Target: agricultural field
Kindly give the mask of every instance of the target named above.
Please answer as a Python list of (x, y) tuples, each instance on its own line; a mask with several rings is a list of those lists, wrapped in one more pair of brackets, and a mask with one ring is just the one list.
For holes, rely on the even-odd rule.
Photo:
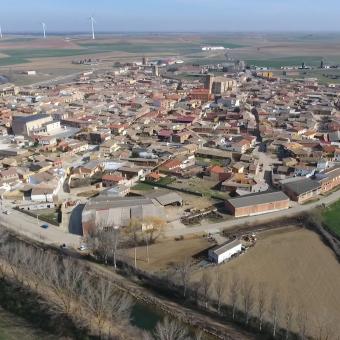
[(326, 209), (323, 213), (322, 217), (323, 217), (324, 222), (330, 230), (340, 237), (340, 201), (339, 201), (326, 208)]
[[(317, 234), (311, 231), (295, 227), (276, 230), (264, 232), (258, 235), (258, 240), (255, 247), (251, 248), (244, 254), (222, 265), (209, 267), (204, 269), (214, 278), (218, 269), (222, 274), (227, 286), (228, 286), (235, 272), (240, 281), (249, 279), (256, 286), (263, 282), (268, 291), (268, 300), (273, 291), (277, 292), (280, 298), (282, 312), (289, 300), (296, 314), (298, 309), (304, 309), (308, 315), (308, 329), (315, 336), (318, 323), (322, 322), (334, 331), (333, 335), (340, 334), (340, 311), (339, 307), (340, 301), (340, 292), (338, 288), (340, 284), (340, 266), (334, 254), (321, 240)], [(202, 275), (203, 270), (194, 273), (194, 281), (199, 281)], [(283, 316), (280, 322), (283, 326)], [(292, 326), (296, 330), (297, 324)], [(227, 297), (224, 302), (228, 302)]]
[[(79, 73), (92, 69), (110, 69), (115, 61), (131, 62), (146, 56), (152, 58), (163, 58), (176, 57), (181, 59), (187, 64), (215, 64), (238, 59), (246, 60), (250, 64), (277, 68), (290, 65), (299, 65), (303, 62), (312, 66), (318, 66), (322, 58), (328, 64), (340, 64), (338, 49), (340, 42), (340, 35), (336, 34), (325, 35), (309, 34), (264, 34), (222, 33), (220, 34), (187, 34), (119, 35), (101, 35), (94, 41), (85, 36), (52, 36), (45, 39), (35, 36), (11, 36), (1, 40), (0, 45), (0, 74), (8, 78), (10, 82), (20, 85), (26, 85), (37, 84)], [(338, 83), (340, 80), (325, 76), (328, 72), (337, 77), (337, 70), (322, 70), (322, 73), (313, 71), (299, 74), (303, 77), (316, 77), (323, 83)], [(74, 59), (83, 59), (86, 58), (98, 59), (102, 62), (96, 66), (71, 64)], [(223, 46), (229, 50), (202, 52), (201, 47), (205, 45), (214, 45)], [(37, 70), (37, 76), (29, 76), (22, 74), (22, 71)]]

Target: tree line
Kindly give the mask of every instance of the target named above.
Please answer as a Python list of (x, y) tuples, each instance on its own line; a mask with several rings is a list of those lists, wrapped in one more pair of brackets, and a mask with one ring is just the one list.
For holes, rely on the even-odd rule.
[(213, 311), (221, 318), (242, 325), (247, 329), (252, 330), (269, 338), (286, 340), (293, 339), (310, 339), (313, 333), (313, 339), (321, 340), (340, 339), (332, 330), (331, 321), (327, 315), (320, 317), (314, 317), (307, 312), (305, 306), (289, 297), (285, 299), (281, 297), (279, 291), (270, 289), (268, 285), (262, 282), (256, 284), (248, 277), (241, 277), (235, 272), (231, 273), (227, 281), (227, 274), (218, 269), (213, 273), (204, 269), (199, 281), (192, 281), (192, 275), (195, 269), (195, 264), (191, 259), (187, 259), (171, 270), (167, 277), (170, 285), (176, 285), (180, 288), (183, 298), (190, 300), (201, 308), (209, 312)]
[[(4, 229), (0, 229), (0, 282), (10, 282), (11, 286), (15, 287), (15, 291), (21, 290), (34, 292), (39, 298), (28, 302), (32, 304), (39, 304), (55, 321), (58, 317), (64, 326), (72, 324), (76, 329), (82, 331), (77, 335), (82, 339), (86, 337), (94, 339), (129, 339), (162, 340), (177, 340), (202, 339), (202, 333), (190, 333), (184, 325), (173, 319), (166, 317), (158, 322), (154, 330), (150, 332), (137, 330), (131, 323), (131, 312), (134, 305), (134, 301), (131, 296), (121, 290), (111, 281), (97, 275), (91, 275), (89, 268), (80, 261), (57, 253), (52, 250), (46, 250), (29, 244), (17, 239), (8, 233)], [(61, 331), (63, 335), (68, 335), (66, 329)]]

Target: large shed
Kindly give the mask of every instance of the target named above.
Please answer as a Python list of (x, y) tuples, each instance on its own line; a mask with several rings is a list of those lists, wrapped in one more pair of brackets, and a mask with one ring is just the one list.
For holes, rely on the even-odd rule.
[(287, 209), (289, 208), (289, 198), (286, 194), (281, 191), (277, 191), (279, 192), (274, 192), (251, 195), (230, 199), (226, 201), (226, 207), (232, 215), (236, 217), (240, 217), (253, 216), (276, 211)]

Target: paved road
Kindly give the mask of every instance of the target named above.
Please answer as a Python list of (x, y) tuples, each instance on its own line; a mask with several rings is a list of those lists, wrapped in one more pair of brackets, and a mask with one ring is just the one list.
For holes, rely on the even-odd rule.
[[(0, 211), (0, 223), (6, 227), (18, 233), (35, 240), (48, 244), (58, 245), (64, 244), (68, 246), (78, 248), (81, 242), (81, 237), (77, 235), (70, 234), (57, 227), (47, 223), (40, 221), (35, 218), (18, 211), (12, 209), (6, 206), (6, 209), (11, 213), (7, 215)], [(49, 225), (48, 229), (44, 229), (40, 227), (43, 223)]]
[(242, 218), (234, 219), (228, 221), (217, 223), (206, 223), (202, 225), (195, 227), (186, 227), (183, 225), (182, 229), (178, 222), (175, 227), (166, 231), (165, 235), (169, 237), (175, 237), (183, 235), (195, 234), (209, 232), (214, 232), (221, 231), (225, 229), (231, 229), (235, 227), (241, 226), (247, 223), (252, 223), (252, 224), (269, 222), (275, 219), (294, 216), (296, 214), (306, 212), (311, 210), (323, 204), (328, 205), (332, 204), (340, 199), (340, 189), (330, 195), (322, 198), (318, 201), (303, 205), (299, 205), (294, 202), (291, 202), (292, 205), (290, 209), (275, 212), (261, 215)]

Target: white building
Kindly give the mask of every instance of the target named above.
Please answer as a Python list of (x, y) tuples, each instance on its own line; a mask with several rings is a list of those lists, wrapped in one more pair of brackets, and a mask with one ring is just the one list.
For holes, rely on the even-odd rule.
[(209, 251), (208, 256), (210, 261), (214, 262), (219, 264), (226, 260), (230, 259), (233, 255), (241, 252), (242, 250), (242, 243), (237, 239), (236, 239), (215, 247), (210, 250)]
[(225, 50), (225, 47), (221, 46), (204, 46), (203, 48), (202, 46), (202, 51), (212, 51), (221, 50)]

